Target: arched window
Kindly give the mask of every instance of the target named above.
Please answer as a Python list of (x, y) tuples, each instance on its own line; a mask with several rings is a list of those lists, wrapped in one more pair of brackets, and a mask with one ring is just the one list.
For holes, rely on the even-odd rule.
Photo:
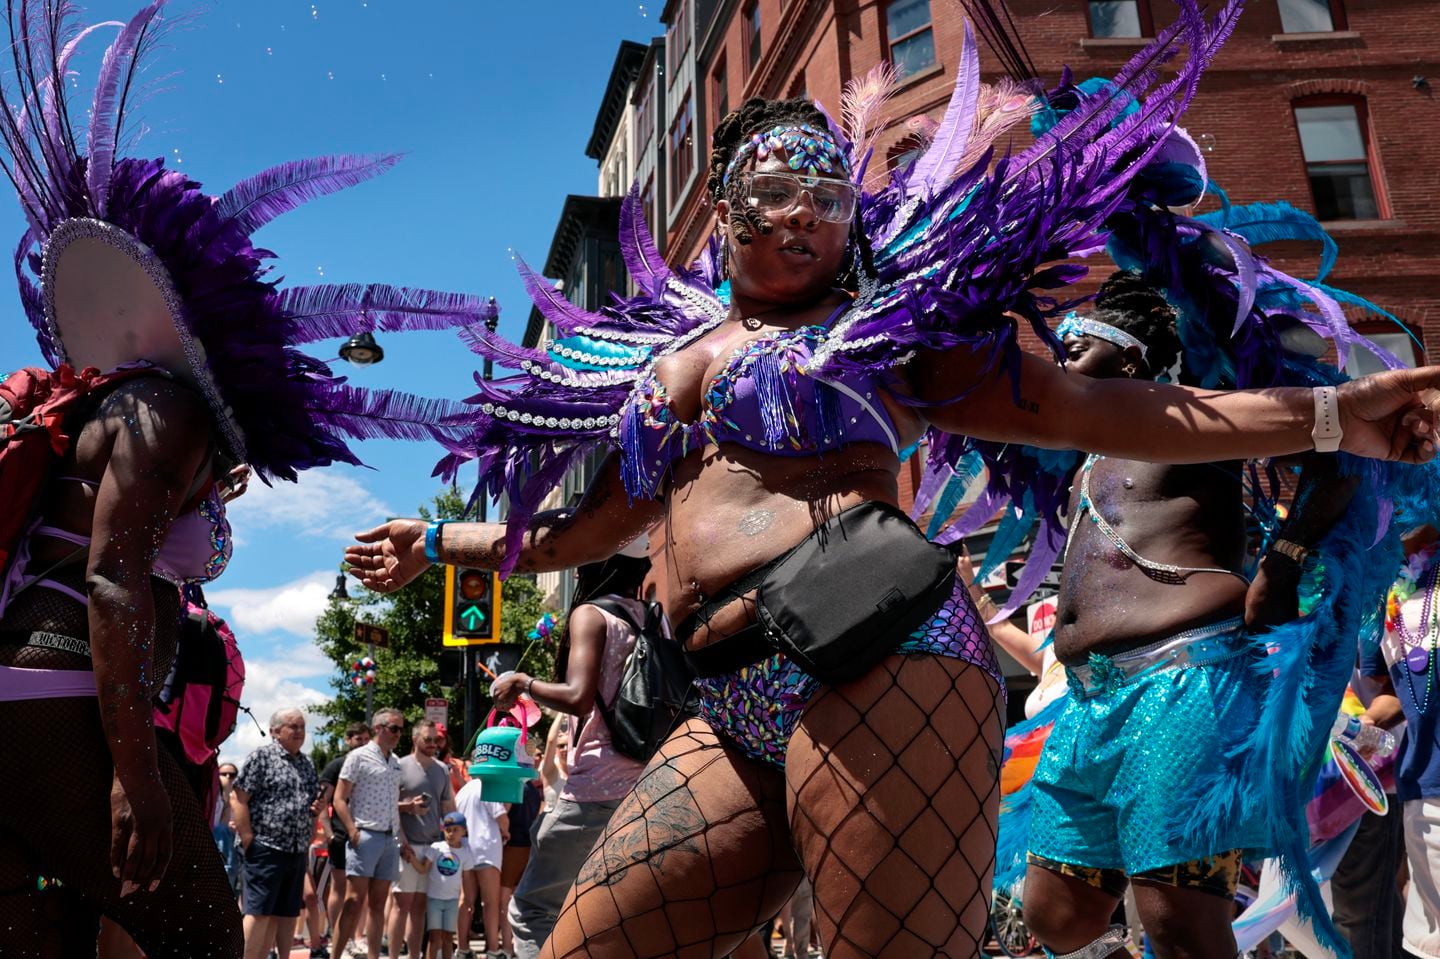
[(1375, 160), (1366, 102), (1363, 97), (1329, 95), (1302, 99), (1293, 103), (1297, 128), (1317, 218), (1323, 221), (1380, 219), (1388, 216), (1384, 201), (1383, 186)]

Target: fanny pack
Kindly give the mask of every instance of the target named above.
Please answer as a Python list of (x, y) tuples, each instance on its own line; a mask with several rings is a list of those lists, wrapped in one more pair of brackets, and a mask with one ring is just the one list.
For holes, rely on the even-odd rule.
[(903, 511), (886, 503), (867, 502), (836, 515), (790, 550), (739, 579), (685, 620), (678, 632), (682, 643), (730, 602), (755, 590), (758, 622), (749, 630), (685, 654), (699, 677), (717, 676), (761, 660), (779, 651), (813, 677), (831, 685), (856, 679), (892, 652), (935, 614), (952, 592), (957, 558), (948, 548), (931, 543)]

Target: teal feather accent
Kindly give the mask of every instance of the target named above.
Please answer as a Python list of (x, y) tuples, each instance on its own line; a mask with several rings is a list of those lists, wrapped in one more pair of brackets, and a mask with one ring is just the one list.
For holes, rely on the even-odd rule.
[(987, 550), (983, 564), (976, 570), (975, 579), (981, 581), (1013, 554), (1036, 524), (1039, 512), (1034, 509), (1033, 492), (1027, 488), (1019, 508), (1012, 502), (998, 526)]
[(978, 451), (970, 450), (962, 456), (952, 469), (953, 474), (936, 500), (931, 519), (926, 532), (927, 538), (933, 539), (950, 520), (953, 514), (974, 482), (982, 476), (984, 471), (983, 461)]
[(586, 371), (613, 371), (621, 369), (635, 369), (643, 365), (649, 357), (649, 351), (583, 335), (576, 335), (553, 341), (546, 351), (554, 362), (570, 369)]
[(1316, 283), (1322, 281), (1333, 268), (1338, 256), (1338, 245), (1313, 216), (1283, 201), (1224, 207), (1219, 211), (1198, 215), (1195, 219), (1210, 226), (1240, 235), (1252, 246), (1284, 241), (1319, 241), (1322, 247), (1321, 260), (1315, 279)]

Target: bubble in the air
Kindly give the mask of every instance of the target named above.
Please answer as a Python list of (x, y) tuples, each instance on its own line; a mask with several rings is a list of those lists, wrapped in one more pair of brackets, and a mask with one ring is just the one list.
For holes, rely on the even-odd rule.
[(334, 80), (335, 76), (333, 71), (327, 71), (327, 76), (329, 80)]
[(317, 6), (312, 4), (310, 10), (311, 8), (311, 13), (312, 19), (318, 19), (319, 16)]
[(224, 80), (223, 75), (217, 73), (216, 78), (218, 84), (223, 84)]
[(325, 273), (323, 265), (316, 266), (317, 273), (320, 277), (324, 277)]

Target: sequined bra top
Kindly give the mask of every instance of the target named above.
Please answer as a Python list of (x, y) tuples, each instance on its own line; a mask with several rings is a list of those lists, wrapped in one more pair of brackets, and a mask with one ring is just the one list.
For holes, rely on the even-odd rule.
[(705, 444), (734, 443), (766, 454), (799, 456), (821, 454), (851, 443), (877, 443), (899, 453), (896, 429), (879, 396), (878, 377), (850, 372), (822, 379), (807, 372), (807, 363), (828, 332), (824, 325), (764, 334), (738, 347), (706, 387), (697, 421), (683, 422), (672, 409), (666, 389), (650, 371), (641, 376), (622, 411), (618, 429), (626, 490), (634, 498), (656, 498), (674, 463)]

